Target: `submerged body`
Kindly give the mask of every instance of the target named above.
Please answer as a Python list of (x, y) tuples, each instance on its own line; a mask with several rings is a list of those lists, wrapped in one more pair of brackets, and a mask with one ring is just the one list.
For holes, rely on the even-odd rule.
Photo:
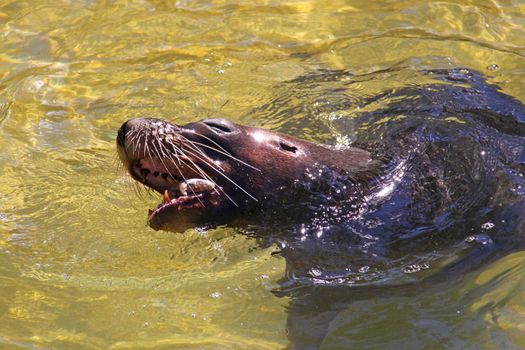
[(156, 229), (180, 231), (196, 225), (225, 223), (248, 226), (247, 233), (259, 238), (262, 244), (278, 243), (287, 264), (287, 276), (282, 288), (293, 297), (289, 317), (290, 339), (296, 344), (317, 344), (325, 329), (311, 312), (316, 309), (320, 318), (338, 302), (344, 303), (351, 294), (347, 290), (336, 292), (343, 285), (395, 284), (406, 280), (403, 273), (431, 267), (446, 259), (450, 270), (478, 263), (522, 247), (525, 221), (525, 106), (486, 84), (479, 74), (463, 70), (428, 72), (436, 77), (436, 84), (387, 92), (396, 101), (374, 112), (364, 112), (352, 121), (358, 131), (353, 146), (342, 150), (323, 146), (271, 131), (239, 125), (220, 119), (213, 119), (181, 126), (154, 119), (134, 119), (122, 125), (117, 140), (119, 155), (132, 177), (163, 195), (163, 204), (149, 214), (149, 224)]

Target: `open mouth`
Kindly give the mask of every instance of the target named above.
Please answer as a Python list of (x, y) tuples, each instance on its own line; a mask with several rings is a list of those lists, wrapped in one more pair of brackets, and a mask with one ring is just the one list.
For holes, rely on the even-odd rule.
[(193, 209), (203, 209), (211, 205), (218, 206), (218, 196), (219, 194), (214, 183), (208, 180), (197, 178), (192, 178), (177, 183), (177, 185), (165, 190), (162, 197), (162, 203), (154, 210), (150, 209), (148, 217), (150, 221), (154, 216), (163, 211), (170, 209), (174, 209), (177, 211)]
[[(149, 210), (148, 220), (150, 224), (156, 222), (161, 214), (166, 214), (173, 215), (183, 211), (200, 211), (218, 206), (219, 202), (219, 197), (221, 188), (212, 181), (198, 177), (200, 174), (194, 173), (182, 174), (181, 169), (188, 169), (181, 164), (177, 169), (171, 169), (161, 159), (149, 158), (133, 162), (131, 166), (131, 172), (133, 176), (145, 185), (157, 191), (162, 194), (162, 202), (153, 210)], [(164, 168), (164, 172), (158, 171)]]

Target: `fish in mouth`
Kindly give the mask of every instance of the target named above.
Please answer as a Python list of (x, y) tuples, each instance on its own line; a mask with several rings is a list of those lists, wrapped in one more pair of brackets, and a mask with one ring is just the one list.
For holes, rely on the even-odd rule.
[(318, 174), (329, 174), (330, 179), (343, 176), (351, 182), (359, 182), (360, 177), (370, 178), (370, 172), (377, 170), (377, 162), (372, 160), (368, 152), (355, 148), (339, 151), (273, 131), (236, 124), (223, 119), (209, 119), (180, 126), (155, 118), (139, 118), (126, 121), (118, 131), (117, 146), (119, 157), (133, 179), (162, 195), (162, 203), (149, 212), (148, 221), (152, 228), (173, 231), (182, 231), (197, 224), (226, 218), (233, 214), (245, 212), (261, 206), (276, 198), (282, 199), (292, 186), (311, 187), (313, 181), (321, 181)]

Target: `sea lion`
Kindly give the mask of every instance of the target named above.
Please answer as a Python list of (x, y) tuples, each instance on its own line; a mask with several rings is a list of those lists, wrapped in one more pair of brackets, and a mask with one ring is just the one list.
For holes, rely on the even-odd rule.
[[(383, 161), (372, 158), (369, 152), (356, 148), (337, 150), (283, 134), (259, 128), (240, 125), (224, 119), (208, 119), (182, 126), (178, 126), (162, 120), (150, 118), (139, 118), (126, 121), (119, 130), (117, 139), (118, 155), (133, 178), (163, 195), (163, 203), (149, 213), (149, 223), (152, 228), (176, 231), (182, 231), (192, 224), (211, 222), (235, 215), (277, 204), (283, 206), (293, 190), (294, 195), (289, 206), (301, 207), (301, 201), (306, 196), (316, 196), (322, 202), (329, 200), (354, 204), (366, 195), (367, 191), (381, 172)], [(302, 191), (302, 198), (296, 196)]]
[[(301, 259), (288, 259), (289, 266), (300, 262), (294, 270), (296, 276), (306, 276), (319, 259), (323, 261), (323, 271), (338, 270), (349, 263), (348, 256), (364, 265), (374, 264), (389, 265), (392, 256), (418, 254), (428, 245), (450, 246), (478, 228), (481, 220), (490, 220), (487, 215), (503, 205), (501, 198), (496, 196), (507, 181), (519, 185), (523, 182), (519, 160), (524, 157), (525, 114), (523, 104), (487, 85), (480, 74), (465, 69), (431, 71), (426, 73), (440, 80), (440, 84), (406, 88), (383, 93), (392, 101), (376, 111), (363, 113), (354, 122), (367, 132), (359, 133), (352, 147), (338, 149), (321, 145), (277, 132), (233, 123), (224, 119), (208, 119), (180, 126), (154, 118), (139, 118), (126, 121), (117, 133), (117, 146), (120, 159), (133, 178), (163, 195), (163, 202), (149, 214), (148, 223), (153, 228), (180, 232), (196, 225), (255, 222), (259, 237), (274, 237), (284, 247), (283, 254), (312, 249), (308, 264), (302, 264)], [(329, 265), (334, 249), (345, 256), (344, 261), (336, 258)], [(505, 199), (509, 204), (519, 191), (511, 191)]]
[[(430, 84), (394, 89), (371, 98), (328, 105), (339, 110), (352, 107), (351, 103), (367, 106), (375, 103), (375, 109), (365, 109), (351, 121), (354, 131), (352, 147), (340, 149), (320, 145), (276, 132), (237, 124), (221, 119), (211, 119), (179, 126), (157, 119), (133, 119), (123, 124), (118, 133), (117, 145), (120, 158), (133, 178), (163, 195), (163, 204), (149, 214), (149, 225), (155, 229), (181, 231), (194, 225), (225, 223), (236, 225), (245, 223), (242, 219), (252, 220), (248, 230), (265, 244), (277, 243), (288, 267), (279, 292), (291, 297), (288, 312), (288, 336), (292, 345), (301, 348), (317, 348), (322, 341), (331, 319), (352, 300), (373, 296), (411, 293), (419, 289), (405, 287), (418, 279), (411, 272), (440, 266), (438, 275), (449, 277), (524, 246), (525, 221), (525, 106), (519, 101), (500, 92), (497, 87), (487, 84), (481, 74), (464, 69), (423, 71), (435, 81)], [(319, 92), (323, 83), (338, 83), (345, 72), (325, 72), (293, 80), (294, 86), (314, 84)], [(330, 84), (325, 94), (343, 90), (349, 79), (342, 79), (339, 90)]]

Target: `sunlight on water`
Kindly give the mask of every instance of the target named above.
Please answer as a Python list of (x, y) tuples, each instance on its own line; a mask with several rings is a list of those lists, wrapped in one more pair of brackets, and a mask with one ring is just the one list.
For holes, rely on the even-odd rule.
[[(206, 231), (193, 230), (182, 235), (155, 232), (146, 226), (147, 209), (156, 206), (158, 195), (136, 194), (129, 178), (116, 166), (115, 133), (127, 118), (153, 116), (183, 123), (207, 117), (226, 117), (237, 122), (284, 131), (317, 142), (352, 139), (351, 110), (326, 110), (338, 100), (372, 96), (387, 88), (420, 83), (423, 77), (411, 73), (419, 69), (466, 66), (484, 73), (506, 93), (525, 102), (525, 6), (515, 1), (486, 1), (482, 7), (475, 2), (377, 1), (213, 1), (0, 1), (0, 259), (0, 347), (40, 349), (147, 348), (274, 349), (286, 346), (286, 298), (277, 298), (272, 292), (285, 272), (284, 260), (271, 254), (277, 247), (259, 247), (256, 240), (224, 227)], [(470, 274), (464, 283), (438, 295), (424, 294), (413, 300), (402, 298), (358, 301), (335, 321), (326, 345), (380, 348), (402, 337), (415, 347), (464, 348), (525, 347), (523, 254), (518, 253)], [(317, 100), (315, 86), (288, 83), (320, 69), (363, 74), (362, 83), (355, 77), (347, 95)], [(282, 106), (299, 104), (303, 108), (283, 111)], [(354, 335), (352, 344), (347, 344), (349, 331)], [(444, 333), (456, 339), (444, 342)]]

